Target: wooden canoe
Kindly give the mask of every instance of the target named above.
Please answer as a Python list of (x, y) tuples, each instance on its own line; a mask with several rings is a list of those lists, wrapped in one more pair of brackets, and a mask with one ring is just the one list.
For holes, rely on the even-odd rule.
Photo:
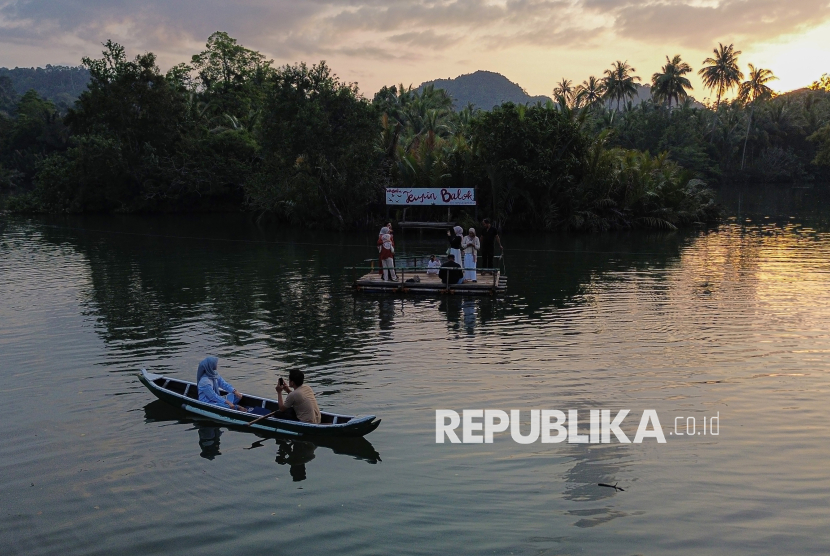
[[(373, 415), (365, 416), (353, 416), (321, 411), (321, 424), (314, 424), (268, 417), (248, 426), (248, 423), (258, 419), (260, 415), (240, 411), (221, 406), (199, 401), (196, 383), (152, 373), (143, 368), (137, 378), (158, 398), (189, 413), (229, 425), (244, 426), (251, 429), (293, 436), (344, 437), (363, 437), (376, 429), (382, 421)], [(245, 394), (239, 404), (246, 407), (262, 407), (270, 412), (279, 409), (277, 400), (262, 398)]]

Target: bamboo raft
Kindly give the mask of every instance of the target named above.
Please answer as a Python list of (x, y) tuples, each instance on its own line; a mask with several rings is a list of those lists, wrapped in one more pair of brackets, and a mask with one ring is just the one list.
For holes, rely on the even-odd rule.
[[(371, 266), (361, 267), (347, 267), (353, 274), (353, 289), (357, 292), (393, 294), (427, 294), (488, 295), (494, 296), (505, 292), (507, 287), (507, 277), (502, 275), (499, 268), (487, 269), (476, 268), (478, 282), (470, 282), (448, 285), (442, 282), (436, 274), (427, 274), (425, 266), (394, 266), (398, 280), (383, 280), (378, 268), (373, 261)], [(359, 271), (366, 273), (358, 276)]]

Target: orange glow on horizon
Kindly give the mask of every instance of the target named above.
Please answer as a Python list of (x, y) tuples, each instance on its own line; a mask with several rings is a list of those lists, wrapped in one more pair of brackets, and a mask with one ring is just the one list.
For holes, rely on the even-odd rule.
[(799, 35), (789, 35), (766, 43), (762, 43), (745, 50), (740, 62), (751, 62), (757, 66), (772, 70), (779, 79), (770, 84), (776, 92), (785, 92), (806, 87), (819, 79), (823, 73), (830, 73), (830, 22)]

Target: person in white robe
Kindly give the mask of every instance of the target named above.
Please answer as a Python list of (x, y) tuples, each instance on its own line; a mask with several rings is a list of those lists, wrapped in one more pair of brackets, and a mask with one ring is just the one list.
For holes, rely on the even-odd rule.
[(463, 266), (464, 268), (464, 281), (477, 282), (476, 271), (476, 267), (478, 252), (480, 249), (480, 240), (476, 235), (475, 228), (470, 228), (467, 235), (462, 240), (462, 250), (464, 258)]
[(426, 275), (438, 275), (442, 262), (434, 256), (436, 255), (431, 255), (429, 260), (427, 264), (427, 268)]

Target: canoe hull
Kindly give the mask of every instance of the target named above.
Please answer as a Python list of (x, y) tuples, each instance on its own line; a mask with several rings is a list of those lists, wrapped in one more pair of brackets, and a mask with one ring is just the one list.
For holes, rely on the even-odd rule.
[[(352, 416), (321, 411), (324, 423), (314, 424), (268, 417), (250, 425), (247, 425), (261, 416), (250, 413), (245, 413), (225, 407), (198, 401), (196, 395), (196, 387), (195, 383), (155, 374), (142, 369), (137, 378), (159, 399), (191, 414), (231, 426), (241, 426), (256, 431), (302, 437), (363, 437), (376, 429), (382, 421), (374, 416)], [(242, 400), (243, 405), (263, 407), (271, 411), (277, 408), (277, 400), (246, 396)]]

